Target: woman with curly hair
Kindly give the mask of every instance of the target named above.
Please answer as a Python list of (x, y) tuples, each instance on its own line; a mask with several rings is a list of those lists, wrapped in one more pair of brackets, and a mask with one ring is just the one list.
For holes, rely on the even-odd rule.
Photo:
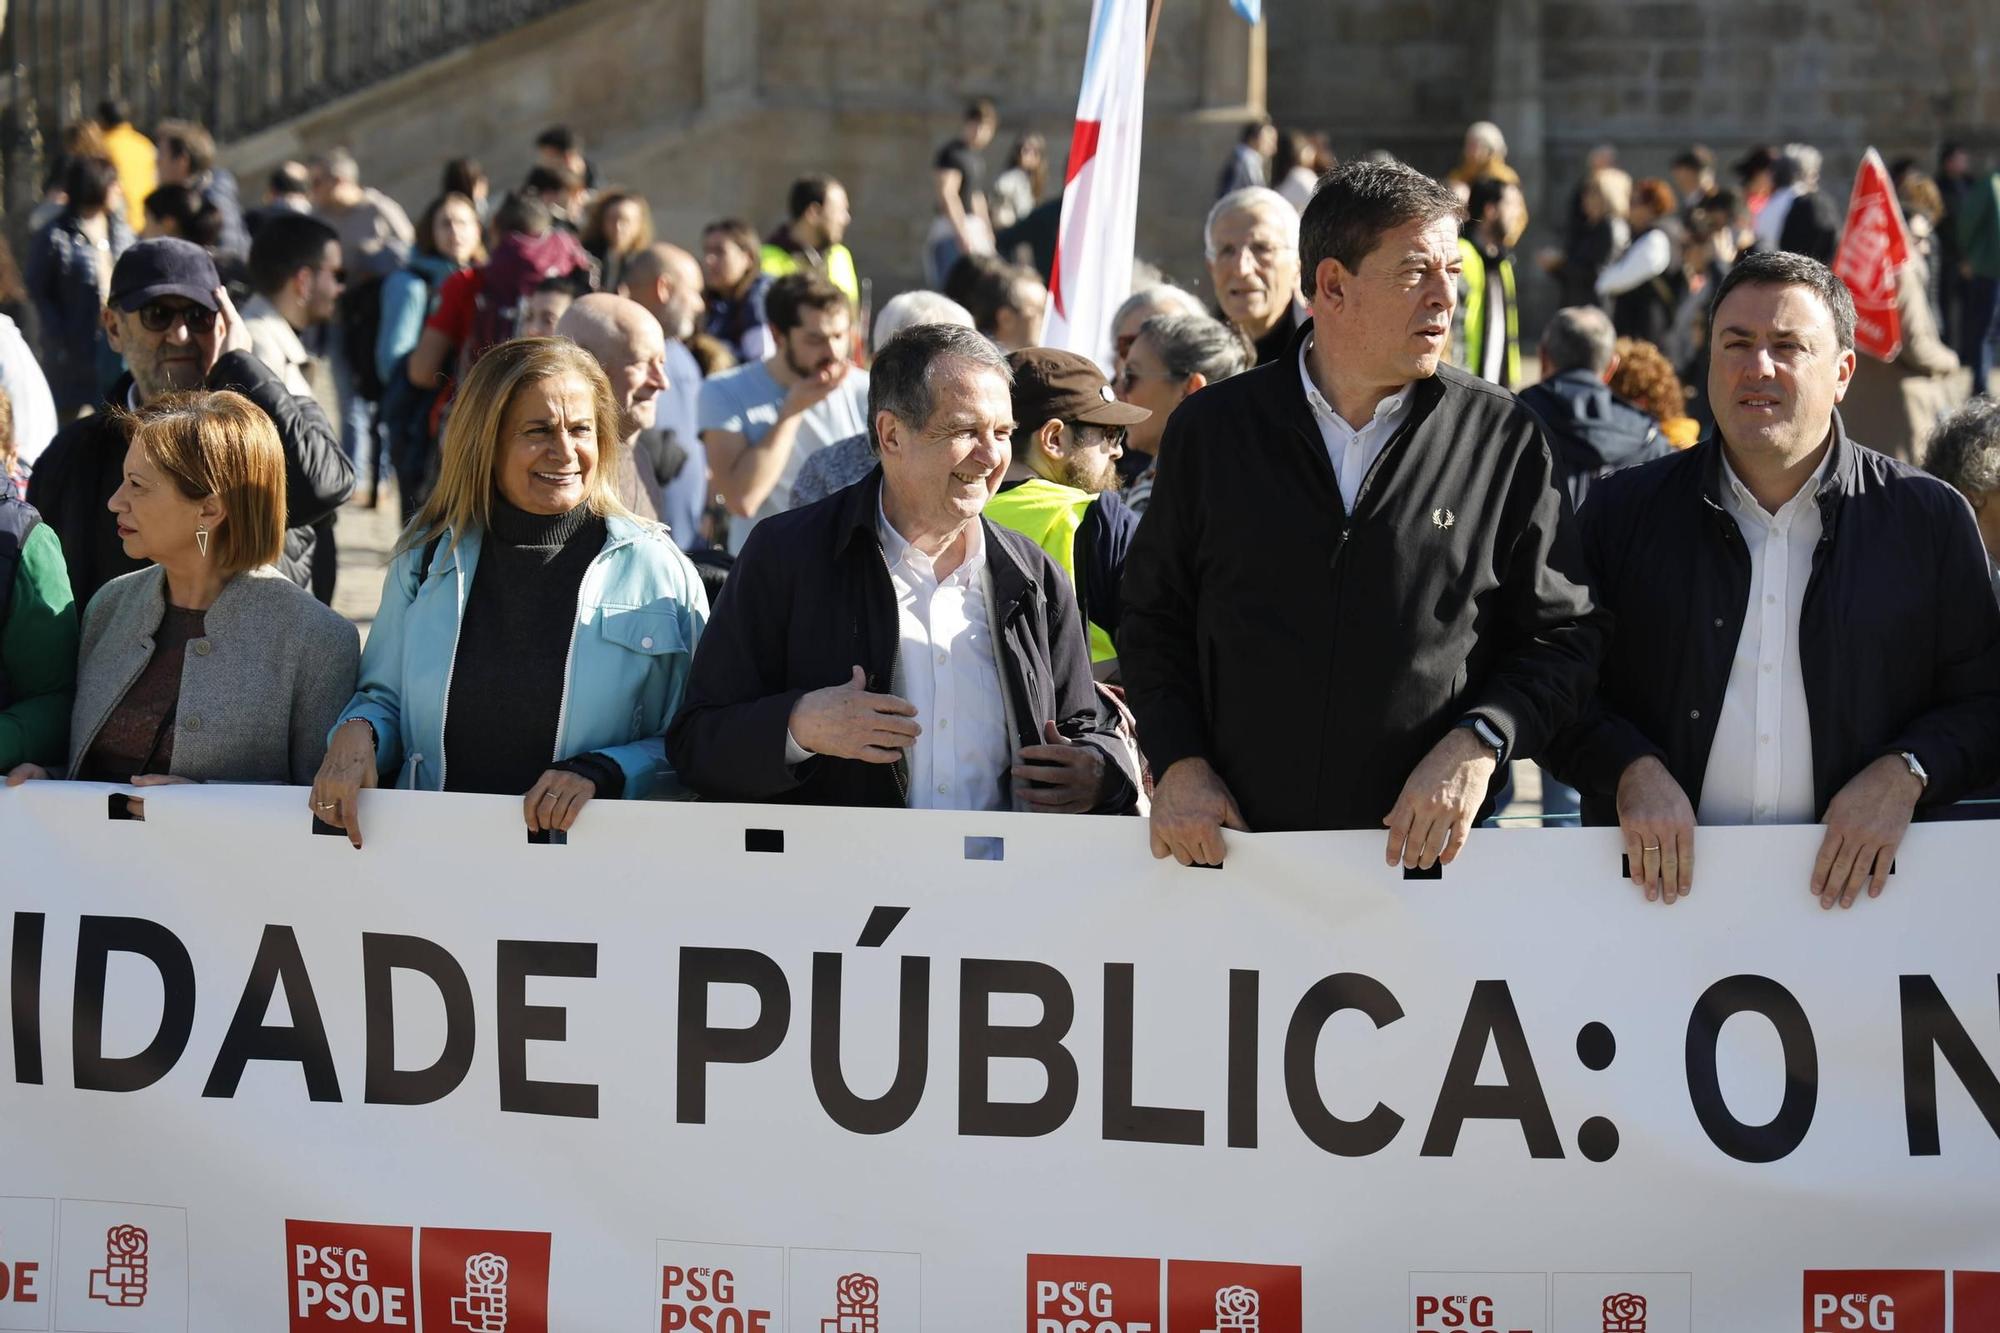
[(1687, 449), (1697, 442), (1700, 435), (1699, 424), (1686, 413), (1687, 394), (1667, 357), (1651, 342), (1621, 336), (1616, 343), (1616, 363), (1608, 382), (1614, 394), (1651, 415), (1659, 424), (1662, 436), (1676, 449)]

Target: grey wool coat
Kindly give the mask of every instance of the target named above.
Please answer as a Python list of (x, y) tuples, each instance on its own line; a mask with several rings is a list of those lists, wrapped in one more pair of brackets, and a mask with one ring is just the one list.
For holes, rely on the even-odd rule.
[[(204, 618), (204, 636), (187, 645), (175, 722), (172, 775), (198, 781), (310, 785), (325, 754), (327, 734), (354, 691), (359, 665), (359, 640), (355, 626), (267, 567), (233, 577)], [(165, 612), (166, 580), (162, 568), (155, 565), (111, 581), (92, 599), (84, 619), (71, 731), (70, 770), (73, 774), (104, 724), (153, 656), (155, 634)]]

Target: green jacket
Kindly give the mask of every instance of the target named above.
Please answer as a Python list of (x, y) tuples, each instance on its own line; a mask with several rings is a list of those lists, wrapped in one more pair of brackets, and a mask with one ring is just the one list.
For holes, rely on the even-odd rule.
[(1968, 191), (1957, 221), (1959, 252), (1978, 276), (2000, 279), (2000, 172), (1975, 183)]
[(79, 640), (79, 620), (60, 543), (54, 529), (41, 522), (28, 535), (15, 570), (4, 626), (0, 626), (0, 681), (4, 681), (4, 708), (0, 708), (0, 774), (23, 762), (59, 767), (66, 758)]

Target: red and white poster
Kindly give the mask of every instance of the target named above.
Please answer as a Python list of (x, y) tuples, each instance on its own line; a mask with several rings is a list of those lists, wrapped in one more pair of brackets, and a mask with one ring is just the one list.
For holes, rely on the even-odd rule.
[(1856, 306), (1856, 349), (1881, 361), (1892, 361), (1901, 351), (1903, 335), (1895, 303), (1900, 272), (1911, 257), (1911, 241), (1890, 176), (1878, 152), (1869, 148), (1857, 172), (1845, 225), (1833, 267), (1849, 288)]

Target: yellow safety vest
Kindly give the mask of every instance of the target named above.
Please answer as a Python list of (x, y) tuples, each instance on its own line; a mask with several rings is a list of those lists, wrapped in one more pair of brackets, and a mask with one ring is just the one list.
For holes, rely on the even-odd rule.
[[(1485, 360), (1487, 262), (1478, 246), (1470, 238), (1460, 237), (1459, 244), (1462, 260), (1462, 281), (1464, 289), (1461, 305), (1463, 356), (1460, 366), (1473, 375), (1481, 375)], [(1520, 361), (1518, 339), (1518, 307), (1512, 261), (1503, 259), (1498, 265), (1505, 301), (1506, 335), (1507, 341), (1503, 365), (1505, 387), (1512, 388), (1520, 383)]]
[[(860, 288), (857, 270), (850, 250), (843, 245), (835, 245), (822, 253), (825, 276), (859, 306)], [(780, 277), (802, 271), (807, 267), (801, 257), (777, 245), (765, 244), (761, 250), (760, 267), (765, 276)]]
[[(1086, 599), (1089, 591), (1079, 586), (1075, 566), (1075, 538), (1086, 511), (1097, 497), (1087, 492), (1036, 477), (999, 492), (988, 501), (983, 516), (1030, 539), (1047, 553), (1079, 588), (1079, 601)], [(1086, 622), (1092, 664), (1114, 659), (1118, 654), (1108, 633), (1095, 623)]]

